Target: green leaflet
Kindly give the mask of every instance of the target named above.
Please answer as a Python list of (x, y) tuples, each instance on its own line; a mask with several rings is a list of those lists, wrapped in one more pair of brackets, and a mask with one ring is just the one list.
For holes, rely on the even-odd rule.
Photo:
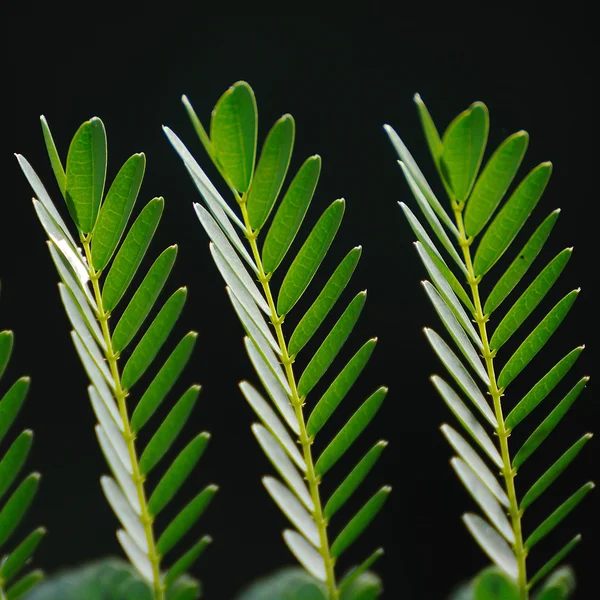
[(183, 484), (201, 457), (208, 443), (211, 435), (204, 431), (191, 441), (172, 463), (168, 470), (162, 478), (152, 494), (148, 503), (148, 508), (151, 514), (156, 517), (175, 495)]
[(570, 370), (582, 352), (584, 348), (583, 346), (572, 351), (554, 366), (526, 395), (513, 409), (508, 415), (505, 420), (505, 425), (510, 431), (527, 416), (543, 401)]
[(550, 214), (542, 223), (534, 233), (496, 284), (487, 299), (484, 308), (484, 314), (489, 315), (496, 310), (517, 285), (528, 270), (543, 247), (549, 236), (557, 220), (560, 213), (559, 208)]
[(143, 179), (146, 165), (145, 154), (134, 154), (124, 165), (118, 173), (109, 190), (98, 216), (98, 220), (95, 227), (92, 242), (92, 266), (98, 271), (102, 271), (108, 264), (122, 237), (139, 193)]
[(14, 341), (14, 337), (12, 331), (4, 331), (0, 333), (0, 379), (4, 373), (10, 359), (11, 354)]
[(593, 437), (592, 434), (586, 434), (575, 443), (537, 480), (523, 497), (521, 504), (521, 510), (525, 510), (549, 488), (571, 463), (576, 457), (588, 441)]
[(489, 115), (485, 105), (478, 101), (462, 113), (449, 125), (442, 138), (441, 168), (446, 180), (453, 192), (458, 202), (465, 202), (471, 191), (481, 164), (487, 141), (489, 129)]
[(578, 295), (579, 291), (575, 290), (563, 298), (548, 314), (526, 339), (516, 351), (502, 370), (498, 378), (498, 385), (502, 388), (506, 388), (521, 372), (547, 342), (562, 322), (570, 310)]
[(190, 529), (200, 517), (218, 490), (218, 487), (214, 485), (209, 485), (188, 504), (172, 521), (160, 537), (157, 544), (157, 551), (162, 555), (166, 554)]
[(380, 387), (364, 402), (325, 449), (321, 454), (315, 466), (316, 474), (321, 477), (337, 462), (354, 442), (374, 417), (383, 402), (388, 390), (384, 387)]
[(115, 258), (103, 284), (102, 293), (102, 300), (105, 311), (112, 312), (126, 291), (138, 268), (148, 248), (160, 220), (164, 206), (164, 200), (160, 198), (154, 198), (142, 210), (129, 231)]
[[(139, 464), (140, 471), (143, 475), (147, 475), (162, 458), (174, 442), (188, 419), (194, 407), (200, 392), (200, 386), (193, 386), (186, 391), (167, 416), (157, 431), (151, 439), (140, 457)], [(160, 506), (161, 497), (157, 502)]]
[(333, 557), (338, 557), (353, 544), (356, 539), (360, 536), (372, 521), (382, 508), (388, 497), (391, 492), (391, 487), (385, 486), (370, 499), (351, 520), (338, 536), (331, 546), (331, 553)]
[(34, 531), (13, 550), (11, 554), (4, 558), (0, 566), (0, 580), (6, 583), (10, 583), (22, 570), (30, 560), (46, 532), (45, 528), (39, 528)]
[(124, 389), (130, 389), (144, 373), (150, 365), (171, 332), (183, 309), (187, 296), (187, 288), (180, 288), (167, 300), (138, 344), (124, 367), (122, 374), (122, 385)]
[(30, 383), (30, 378), (24, 376), (13, 384), (0, 401), (0, 442), (1, 442), (14, 421), (22, 406), (26, 397)]
[(40, 119), (44, 139), (51, 165), (60, 190), (63, 197), (66, 198), (66, 175), (61, 161), (52, 135), (48, 124), (46, 118), (42, 115)]
[(545, 520), (532, 533), (525, 542), (525, 547), (530, 550), (559, 524), (583, 499), (595, 486), (592, 482), (588, 482), (564, 502)]
[(259, 230), (265, 223), (276, 201), (286, 176), (290, 162), (294, 143), (295, 129), (295, 124), (291, 115), (284, 115), (275, 124), (269, 133), (264, 143), (250, 190), (247, 199), (247, 208), (249, 221), (253, 230)]
[(531, 213), (541, 197), (551, 176), (552, 168), (551, 163), (546, 162), (533, 169), (520, 184), (491, 223), (480, 242), (474, 257), (474, 270), (476, 276), (481, 276), (488, 272), (510, 245)]
[(211, 536), (204, 536), (174, 564), (168, 571), (164, 579), (164, 583), (167, 587), (172, 584), (175, 580), (192, 566), (212, 541)]
[(12, 444), (0, 460), (0, 500), (11, 486), (20, 472), (26, 460), (32, 445), (33, 439), (33, 432), (30, 430), (24, 430)]
[(358, 319), (366, 301), (366, 292), (360, 292), (352, 301), (348, 306), (314, 355), (309, 363), (303, 372), (298, 384), (298, 392), (299, 396), (304, 397), (311, 391), (325, 373), (334, 360), (351, 333)]
[(563, 251), (550, 262), (514, 304), (495, 330), (490, 342), (491, 349), (497, 351), (504, 345), (536, 308), (556, 282), (571, 258), (572, 248)]
[(107, 164), (107, 146), (105, 129), (101, 120), (95, 117), (81, 125), (76, 133), (69, 147), (66, 165), (66, 179), (65, 198), (70, 213), (79, 231), (84, 234), (90, 233), (94, 228), (103, 198)]
[(350, 498), (362, 483), (378, 460), (381, 454), (388, 444), (386, 441), (380, 441), (368, 452), (354, 468), (335, 491), (327, 503), (323, 512), (325, 518), (329, 520)]
[(349, 252), (336, 269), (316, 299), (297, 325), (290, 339), (288, 346), (288, 351), (291, 356), (295, 356), (308, 342), (316, 332), (339, 298), (349, 281), (358, 263), (363, 249), (359, 246)]
[(527, 149), (529, 137), (525, 131), (520, 131), (508, 137), (497, 149), (487, 163), (482, 173), (478, 179), (466, 205), (464, 216), (465, 229), (468, 237), (474, 237), (478, 235), (489, 220), (500, 203), (517, 172)]
[(39, 584), (43, 580), (44, 576), (43, 571), (36, 569), (27, 574), (7, 590), (6, 596), (7, 600), (16, 600), (21, 598)]
[(24, 515), (27, 511), (33, 500), (39, 484), (40, 477), (40, 473), (32, 473), (23, 480), (23, 481), (12, 494), (0, 511), (0, 547), (6, 542), (20, 523)]
[(415, 94), (413, 99), (417, 107), (420, 120), (430, 152), (435, 163), (438, 169), (443, 150), (443, 145), (437, 129), (429, 112), (426, 106), (422, 100), (419, 94)]
[[(359, 600), (377, 599), (383, 590), (382, 584), (377, 577), (367, 571), (384, 553), (383, 548), (379, 548), (374, 552), (358, 566), (350, 570), (340, 583), (340, 590), (342, 593), (342, 600), (351, 600), (355, 599), (355, 592), (360, 592), (358, 596)], [(371, 588), (372, 595), (363, 596), (362, 591), (365, 587), (360, 583), (366, 579), (369, 583)]]
[(529, 586), (533, 587), (554, 569), (557, 565), (561, 563), (568, 554), (578, 545), (582, 538), (581, 535), (577, 535), (552, 557), (530, 580)]
[(210, 126), (210, 135), (215, 157), (225, 175), (239, 192), (245, 193), (249, 189), (253, 176), (256, 153), (258, 125), (256, 101), (252, 90), (246, 82), (240, 81), (235, 84), (221, 96), (213, 111)]
[(279, 315), (286, 315), (299, 299), (308, 286), (325, 256), (336, 234), (342, 219), (345, 208), (345, 200), (336, 200), (324, 212), (314, 227), (290, 266), (281, 285), (277, 300), (277, 311)]
[(543, 442), (559, 423), (583, 390), (589, 381), (589, 377), (584, 377), (575, 386), (546, 418), (534, 431), (521, 447), (513, 459), (513, 468), (518, 469)]
[(347, 364), (325, 392), (312, 411), (308, 420), (306, 427), (308, 436), (314, 437), (325, 424), (347, 394), (365, 367), (371, 356), (377, 343), (377, 339), (371, 339), (363, 345)]
[(520, 600), (520, 595), (519, 590), (515, 582), (499, 569), (492, 567), (485, 570), (475, 579), (473, 589), (473, 600)]
[(306, 160), (292, 181), (275, 215), (265, 238), (262, 250), (263, 267), (266, 273), (271, 273), (275, 271), (282, 261), (294, 240), (303, 221), (317, 186), (321, 168), (321, 157), (313, 156)]
[(173, 267), (177, 254), (177, 246), (170, 246), (159, 256), (151, 267), (120, 318), (113, 333), (112, 342), (114, 352), (121, 353), (135, 336), (150, 311), (154, 305)]

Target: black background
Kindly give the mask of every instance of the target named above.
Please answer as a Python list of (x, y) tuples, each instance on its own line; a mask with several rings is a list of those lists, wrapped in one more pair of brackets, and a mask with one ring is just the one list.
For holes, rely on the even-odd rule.
[[(594, 170), (591, 150), (594, 67), (586, 25), (524, 14), (506, 31), (477, 35), (376, 14), (376, 4), (364, 19), (330, 21), (316, 16), (271, 17), (211, 16), (184, 13), (174, 22), (142, 16), (100, 24), (90, 20), (75, 37), (50, 27), (21, 29), (7, 55), (13, 137), (2, 157), (2, 170), (13, 181), (11, 194), (4, 194), (0, 243), (2, 290), (1, 327), (16, 330), (16, 355), (6, 379), (28, 373), (34, 378), (31, 394), (18, 424), (35, 430), (36, 442), (29, 466), (43, 472), (43, 485), (26, 525), (45, 524), (51, 531), (36, 560), (49, 571), (108, 554), (119, 554), (115, 520), (103, 498), (97, 478), (107, 470), (93, 434), (94, 421), (85, 390), (86, 381), (71, 343), (43, 233), (29, 201), (32, 194), (10, 152), (24, 153), (58, 202), (59, 195), (45, 152), (37, 116), (46, 114), (63, 158), (78, 124), (96, 114), (106, 122), (109, 144), (109, 181), (132, 152), (145, 151), (149, 165), (138, 208), (153, 196), (164, 195), (168, 204), (145, 265), (169, 244), (178, 243), (181, 251), (167, 289), (188, 285), (189, 301), (176, 330), (179, 337), (192, 328), (200, 332), (197, 349), (175, 392), (198, 380), (204, 386), (200, 401), (182, 440), (205, 428), (213, 433), (211, 445), (178, 503), (205, 484), (216, 481), (222, 489), (196, 531), (212, 533), (216, 543), (193, 570), (205, 583), (207, 597), (228, 600), (247, 581), (293, 561), (279, 536), (286, 523), (261, 486), (260, 476), (272, 472), (248, 428), (254, 417), (235, 385), (242, 378), (256, 380), (241, 345), (242, 333), (208, 252), (207, 239), (191, 209), (198, 194), (159, 126), (167, 123), (181, 136), (224, 194), (226, 190), (209, 164), (179, 101), (185, 92), (206, 124), (219, 94), (239, 78), (249, 81), (258, 97), (260, 138), (282, 113), (293, 113), (298, 128), (291, 172), (310, 154), (320, 153), (325, 167), (306, 223), (314, 223), (321, 211), (337, 197), (347, 198), (346, 217), (336, 241), (313, 285), (289, 319), (294, 324), (341, 257), (357, 243), (365, 249), (354, 279), (328, 322), (330, 326), (354, 292), (369, 287), (368, 302), (355, 332), (330, 372), (332, 376), (365, 340), (375, 335), (381, 339), (372, 362), (332, 423), (320, 434), (323, 445), (369, 392), (382, 383), (391, 388), (383, 410), (341, 465), (328, 475), (323, 487), (327, 492), (378, 438), (392, 442), (371, 477), (332, 526), (335, 531), (381, 483), (395, 488), (384, 513), (341, 562), (341, 570), (382, 544), (388, 551), (376, 568), (385, 579), (386, 598), (442, 598), (454, 584), (487, 564), (463, 526), (459, 515), (475, 507), (447, 464), (451, 454), (438, 429), (441, 422), (454, 420), (427, 380), (439, 367), (422, 334), (422, 325), (440, 327), (418, 283), (425, 273), (412, 246), (413, 237), (396, 203), (401, 200), (414, 205), (381, 125), (389, 121), (400, 133), (440, 195), (441, 190), (425, 147), (411, 95), (420, 92), (440, 129), (474, 100), (486, 101), (491, 113), (490, 150), (516, 129), (526, 128), (532, 138), (521, 173), (548, 159), (556, 166), (550, 187), (511, 252), (516, 251), (541, 220), (558, 206), (564, 209), (548, 245), (531, 272), (536, 272), (563, 247), (576, 246), (568, 269), (521, 333), (521, 337), (568, 291), (582, 285), (582, 293), (565, 325), (508, 392), (508, 408), (563, 355), (582, 342), (589, 345), (574, 370), (554, 395), (513, 436), (518, 444), (581, 375), (592, 374), (595, 355), (593, 293), (597, 285)], [(571, 557), (580, 582), (578, 598), (591, 598), (599, 547), (598, 496), (593, 493), (559, 530), (536, 548), (529, 563), (534, 567), (575, 533), (584, 533), (584, 542)], [(600, 411), (591, 385), (554, 435), (523, 468), (518, 482), (521, 492), (582, 433), (598, 428)], [(529, 530), (588, 478), (598, 478), (598, 445), (593, 439), (575, 464), (532, 510), (524, 522)], [(517, 343), (511, 340), (499, 360), (504, 360)], [(133, 403), (147, 379), (133, 391)]]

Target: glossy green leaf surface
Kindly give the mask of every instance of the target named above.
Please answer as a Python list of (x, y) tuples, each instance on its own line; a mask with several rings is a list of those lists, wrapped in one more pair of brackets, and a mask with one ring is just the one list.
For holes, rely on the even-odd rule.
[(362, 247), (357, 247), (350, 251), (338, 266), (314, 302), (297, 325), (290, 339), (288, 346), (289, 355), (296, 355), (312, 337), (318, 329), (335, 304), (347, 285), (359, 261), (362, 251)]
[(44, 577), (43, 571), (37, 569), (28, 573), (8, 589), (6, 595), (7, 600), (17, 600), (22, 598), (42, 581)]
[(542, 163), (528, 174), (498, 213), (484, 234), (476, 250), (474, 261), (474, 269), (477, 276), (487, 273), (508, 248), (537, 204), (543, 193), (550, 178), (552, 170), (552, 163)]
[(564, 297), (548, 314), (526, 339), (509, 360), (502, 370), (498, 378), (498, 385), (503, 388), (507, 387), (522, 371), (543, 347), (563, 321), (570, 310), (578, 295), (578, 289)]
[(515, 582), (502, 571), (493, 567), (485, 570), (475, 579), (473, 589), (473, 600), (520, 600), (520, 593), (518, 587)]
[(130, 389), (146, 371), (167, 339), (182, 311), (187, 297), (187, 288), (180, 288), (167, 300), (136, 347), (126, 364), (122, 373), (122, 384), (125, 389)]
[(583, 351), (584, 347), (579, 347), (572, 351), (560, 361), (537, 383), (533, 387), (518, 403), (508, 415), (505, 420), (505, 424), (508, 429), (512, 429), (522, 421), (526, 417), (545, 399), (567, 374), (575, 363)]
[(14, 342), (14, 337), (12, 331), (2, 331), (0, 334), (0, 378), (2, 377), (9, 362)]
[(587, 483), (565, 501), (547, 518), (537, 527), (525, 541), (525, 546), (528, 550), (532, 548), (555, 528), (585, 497), (595, 486), (592, 482)]
[(136, 335), (155, 303), (169, 276), (177, 255), (177, 246), (170, 246), (159, 256), (151, 267), (120, 318), (114, 330), (112, 340), (113, 350), (118, 353), (122, 352)]
[(26, 477), (8, 499), (0, 511), (0, 547), (8, 540), (21, 521), (32, 502), (36, 493), (39, 483), (40, 477), (39, 473), (33, 473)]
[(556, 210), (549, 215), (535, 231), (514, 260), (495, 285), (485, 302), (484, 313), (488, 315), (495, 311), (508, 296), (525, 275), (531, 266), (546, 242), (555, 225), (561, 210)]
[(3, 557), (3, 561), (0, 566), (0, 580), (6, 583), (10, 583), (27, 565), (31, 559), (33, 554), (47, 531), (43, 528), (38, 528), (20, 543), (7, 557)]
[(296, 600), (300, 598), (304, 600), (327, 600), (327, 592), (326, 587), (303, 569), (288, 567), (260, 579), (252, 584), (240, 594), (236, 596), (236, 600)]
[(197, 333), (191, 332), (184, 337), (173, 351), (148, 387), (135, 409), (131, 419), (131, 427), (133, 431), (138, 432), (153, 414), (160, 405), (179, 377), (186, 365), (191, 355), (197, 339)]
[(351, 359), (322, 396), (312, 411), (309, 418), (306, 426), (308, 435), (313, 437), (322, 428), (345, 397), (358, 378), (368, 362), (374, 350), (377, 343), (377, 339), (372, 339), (365, 343)]
[(142, 474), (147, 475), (161, 459), (171, 447), (187, 421), (194, 407), (200, 392), (200, 386), (193, 386), (187, 390), (167, 416), (144, 450), (139, 461), (139, 467)]
[(291, 115), (284, 115), (275, 124), (269, 133), (264, 143), (249, 193), (247, 199), (247, 208), (250, 225), (254, 231), (261, 228), (267, 220), (276, 201), (286, 176), (290, 162), (294, 143), (295, 129), (295, 123)]
[(298, 385), (298, 394), (303, 397), (307, 395), (314, 387), (325, 373), (336, 357), (351, 333), (358, 319), (366, 301), (366, 292), (361, 292), (353, 299), (318, 349), (301, 375)]
[(329, 206), (321, 216), (291, 264), (282, 283), (277, 300), (277, 311), (279, 315), (286, 315), (302, 295), (310, 283), (331, 245), (341, 222), (345, 208), (345, 201), (337, 200)]
[(30, 430), (26, 430), (19, 435), (0, 459), (0, 500), (11, 486), (20, 472), (28, 456), (33, 440), (33, 432)]
[(210, 136), (216, 159), (227, 177), (238, 191), (244, 193), (249, 189), (253, 176), (256, 153), (258, 123), (256, 102), (253, 91), (246, 82), (240, 81), (228, 89), (218, 101), (213, 111), (210, 126)]
[(391, 492), (391, 487), (386, 486), (377, 492), (359, 511), (339, 534), (331, 546), (331, 555), (337, 558), (355, 542), (357, 538), (361, 535), (383, 507)]
[(212, 542), (212, 538), (209, 536), (204, 536), (181, 557), (173, 565), (168, 571), (164, 579), (164, 584), (168, 587), (177, 580), (177, 578), (190, 569), (200, 556)]
[(431, 116), (424, 102), (419, 94), (415, 94), (413, 99), (417, 107), (420, 120), (430, 152), (435, 163), (438, 164), (441, 158), (443, 150), (443, 144), (437, 129)]
[(47, 121), (43, 114), (40, 118), (40, 122), (42, 127), (42, 131), (49, 159), (59, 188), (63, 197), (66, 197), (66, 174)]
[(330, 519), (351, 497), (365, 479), (378, 460), (381, 454), (388, 444), (386, 441), (380, 441), (369, 451), (353, 469), (331, 496), (324, 509), (323, 513), (326, 519)]
[(442, 151), (441, 160), (442, 170), (458, 202), (464, 202), (469, 195), (480, 167), (487, 142), (489, 127), (489, 115), (485, 105), (478, 101), (462, 113), (449, 125), (442, 138)]
[(513, 460), (513, 467), (517, 469), (529, 458), (555, 428), (565, 415), (586, 386), (589, 380), (589, 377), (584, 377), (575, 386), (534, 431), (524, 443), (515, 456)]
[(70, 145), (66, 163), (66, 182), (65, 197), (69, 211), (79, 231), (84, 234), (90, 233), (94, 229), (103, 198), (107, 164), (107, 150), (106, 133), (102, 121), (95, 117), (82, 125), (76, 133)]
[(218, 486), (210, 485), (197, 495), (171, 522), (160, 537), (157, 544), (157, 550), (163, 555), (167, 553), (191, 528), (204, 512), (218, 490)]
[(364, 430), (374, 417), (380, 408), (387, 393), (387, 388), (381, 387), (370, 396), (364, 402), (320, 455), (316, 463), (315, 468), (317, 475), (321, 477), (338, 461)]
[(588, 441), (592, 438), (592, 434), (586, 434), (575, 443), (535, 482), (523, 497), (521, 504), (521, 509), (525, 510), (548, 489), (572, 462), (580, 452)]
[(530, 580), (530, 586), (533, 587), (551, 572), (557, 565), (561, 563), (568, 554), (578, 545), (582, 538), (582, 535), (577, 535), (562, 548), (548, 561), (539, 570)]
[(106, 277), (102, 290), (102, 299), (105, 310), (110, 312), (115, 308), (130, 284), (147, 250), (161, 218), (165, 201), (161, 198), (155, 198), (146, 205), (133, 224), (118, 252)]
[[(153, 516), (158, 515), (162, 510), (172, 499), (186, 480), (204, 452), (211, 435), (205, 432), (200, 434), (185, 447), (173, 462), (154, 490), (148, 502), (148, 509)], [(171, 430), (163, 432), (164, 436), (159, 442), (168, 446), (171, 442), (171, 438), (175, 438), (179, 431), (175, 431), (178, 423), (170, 422)], [(164, 423), (166, 425), (169, 416)]]
[(321, 169), (321, 158), (317, 156), (312, 156), (305, 161), (291, 182), (284, 196), (269, 228), (263, 244), (262, 253), (263, 268), (267, 274), (275, 271), (287, 253), (301, 226), (312, 199), (318, 182)]
[(127, 161), (118, 173), (110, 187), (98, 216), (94, 231), (92, 243), (92, 265), (97, 271), (101, 271), (107, 266), (117, 247), (125, 230), (139, 193), (145, 172), (146, 160), (144, 154), (135, 154)]
[(571, 258), (572, 249), (567, 249), (554, 258), (538, 276), (515, 303), (494, 331), (490, 343), (491, 349), (497, 351), (507, 342), (540, 303), (555, 283)]
[[(379, 548), (374, 552), (358, 566), (349, 571), (340, 583), (341, 598), (350, 600), (354, 599), (357, 593), (359, 599), (364, 600), (374, 598), (378, 598), (383, 591), (383, 586), (381, 580), (374, 574), (368, 571), (378, 559), (382, 557), (384, 553), (383, 548)], [(368, 588), (364, 584), (368, 582)]]
[(26, 397), (31, 380), (27, 377), (23, 377), (13, 384), (9, 390), (5, 394), (0, 401), (0, 442), (1, 442), (14, 421), (22, 406)]
[(517, 172), (527, 149), (529, 137), (526, 132), (520, 131), (507, 138), (496, 150), (487, 163), (476, 183), (467, 203), (464, 215), (464, 223), (467, 236), (474, 237), (479, 234), (493, 214), (500, 203)]

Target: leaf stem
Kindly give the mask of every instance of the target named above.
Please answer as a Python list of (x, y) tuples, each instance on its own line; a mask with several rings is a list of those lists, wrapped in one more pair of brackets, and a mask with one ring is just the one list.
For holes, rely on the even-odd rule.
[(258, 271), (258, 277), (263, 289), (271, 312), (270, 319), (276, 333), (277, 339), (282, 355), (281, 359), (291, 391), (291, 404), (294, 409), (299, 428), (299, 440), (307, 468), (306, 477), (314, 507), (312, 516), (318, 530), (320, 542), (319, 550), (324, 562), (326, 574), (326, 582), (329, 600), (338, 600), (340, 595), (335, 576), (335, 560), (330, 551), (327, 527), (328, 523), (324, 516), (319, 488), (320, 480), (316, 473), (311, 448), (313, 440), (307, 432), (303, 409), (305, 398), (299, 396), (293, 367), (294, 359), (289, 354), (282, 327), (284, 317), (278, 315), (270, 285), (270, 276), (265, 273), (256, 240), (259, 231), (252, 230), (244, 197), (237, 196), (246, 229), (245, 234), (249, 242)]
[(519, 507), (515, 486), (515, 478), (517, 471), (512, 466), (508, 441), (511, 431), (506, 429), (502, 406), (503, 389), (498, 387), (494, 363), (495, 351), (491, 350), (487, 329), (487, 324), (489, 317), (484, 314), (479, 287), (481, 277), (476, 277), (471, 256), (470, 247), (472, 240), (468, 239), (465, 229), (463, 217), (463, 205), (454, 204), (454, 213), (460, 236), (459, 241), (465, 261), (468, 273), (468, 282), (470, 287), (475, 308), (474, 318), (478, 326), (483, 346), (483, 354), (490, 382), (488, 391), (492, 398), (496, 419), (498, 423), (496, 431), (500, 444), (501, 456), (503, 464), (502, 474), (505, 482), (507, 495), (509, 500), (509, 513), (515, 540), (513, 548), (517, 562), (518, 572), (517, 584), (520, 592), (520, 600), (529, 600), (529, 595), (526, 564), (527, 550), (524, 545), (521, 520), (523, 513)]
[(95, 271), (92, 265), (91, 256), (91, 234), (81, 239), (89, 268), (89, 274), (97, 306), (97, 315), (107, 350), (105, 354), (115, 386), (115, 396), (124, 428), (124, 436), (132, 467), (132, 478), (138, 497), (141, 512), (140, 516), (148, 546), (148, 557), (152, 567), (154, 595), (156, 600), (165, 600), (165, 590), (161, 575), (160, 566), (161, 558), (157, 551), (153, 527), (153, 519), (148, 508), (148, 504), (144, 487), (145, 478), (141, 473), (135, 445), (136, 434), (131, 429), (126, 402), (128, 390), (122, 388), (121, 377), (118, 367), (118, 361), (119, 355), (113, 351), (111, 334), (108, 324), (110, 313), (104, 310), (99, 281), (102, 271)]

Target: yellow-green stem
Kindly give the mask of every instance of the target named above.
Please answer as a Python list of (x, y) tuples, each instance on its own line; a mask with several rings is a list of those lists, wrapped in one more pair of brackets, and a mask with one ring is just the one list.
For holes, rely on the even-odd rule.
[(324, 561), (329, 600), (339, 600), (339, 592), (335, 575), (335, 559), (331, 556), (327, 528), (327, 519), (324, 517), (319, 488), (320, 482), (315, 470), (311, 447), (312, 441), (307, 432), (303, 411), (304, 398), (299, 396), (293, 366), (294, 359), (289, 354), (282, 327), (283, 318), (278, 315), (269, 282), (270, 277), (265, 273), (256, 241), (257, 232), (252, 231), (244, 198), (238, 198), (246, 229), (246, 236), (249, 241), (258, 272), (258, 277), (264, 291), (267, 302), (271, 312), (270, 318), (275, 330), (279, 346), (282, 354), (281, 358), (291, 392), (291, 403), (294, 409), (299, 428), (299, 440), (307, 468), (306, 477), (314, 507), (312, 515), (319, 533), (320, 543), (319, 551)]
[(484, 313), (480, 295), (479, 286), (480, 279), (476, 277), (471, 256), (470, 247), (471, 241), (466, 237), (462, 209), (456, 206), (454, 212), (460, 236), (459, 242), (462, 249), (468, 274), (468, 281), (471, 291), (475, 308), (475, 320), (478, 326), (483, 348), (483, 354), (490, 382), (488, 390), (492, 398), (496, 419), (498, 423), (496, 433), (499, 439), (503, 467), (502, 472), (509, 501), (509, 513), (515, 540), (513, 548), (517, 560), (518, 572), (517, 582), (519, 589), (521, 600), (529, 600), (526, 564), (527, 551), (523, 542), (522, 526), (521, 522), (522, 516), (516, 493), (515, 482), (516, 471), (512, 466), (508, 441), (511, 432), (506, 428), (503, 414), (502, 403), (503, 390), (498, 387), (494, 363), (495, 353), (490, 347), (487, 326), (488, 317)]
[(123, 433), (132, 467), (132, 479), (137, 493), (140, 506), (141, 518), (148, 546), (148, 557), (152, 567), (153, 583), (155, 600), (165, 600), (165, 591), (160, 570), (160, 557), (157, 551), (153, 527), (153, 519), (149, 511), (144, 485), (145, 478), (140, 471), (135, 444), (135, 435), (131, 429), (126, 402), (128, 391), (122, 387), (120, 373), (118, 367), (118, 356), (113, 349), (111, 336), (108, 324), (110, 313), (104, 310), (99, 283), (101, 272), (96, 272), (92, 265), (91, 257), (90, 236), (82, 239), (84, 250), (89, 266), (89, 274), (97, 307), (97, 315), (106, 347), (105, 355), (115, 386), (115, 397), (124, 428)]

